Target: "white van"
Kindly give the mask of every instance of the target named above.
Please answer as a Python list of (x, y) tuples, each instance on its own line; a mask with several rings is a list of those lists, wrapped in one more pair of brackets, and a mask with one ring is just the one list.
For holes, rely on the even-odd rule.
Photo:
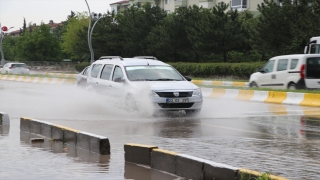
[(272, 58), (265, 64), (263, 68), (259, 69), (259, 71), (252, 74), (249, 81), (250, 87), (268, 88), (281, 89), (320, 89), (320, 54), (295, 54), (293, 55), (289, 55), (277, 56)]

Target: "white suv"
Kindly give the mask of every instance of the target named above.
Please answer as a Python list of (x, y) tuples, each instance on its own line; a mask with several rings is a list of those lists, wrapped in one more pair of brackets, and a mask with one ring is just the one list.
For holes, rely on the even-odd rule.
[(281, 89), (320, 89), (320, 54), (295, 54), (293, 55), (286, 55), (274, 57), (269, 60), (258, 72), (252, 74), (249, 81), (250, 87), (259, 87)]
[(203, 102), (202, 93), (199, 87), (192, 83), (190, 77), (184, 77), (175, 69), (171, 66), (158, 60), (144, 57), (124, 58), (111, 56), (109, 57), (104, 56), (102, 60), (98, 60), (90, 65), (87, 81), (88, 88), (96, 90), (100, 92), (108, 94), (112, 96), (118, 96), (123, 97), (124, 102), (127, 105), (133, 105), (139, 108), (138, 101), (143, 95), (147, 95), (156, 110), (176, 111), (183, 110), (188, 114), (192, 114), (200, 112)]

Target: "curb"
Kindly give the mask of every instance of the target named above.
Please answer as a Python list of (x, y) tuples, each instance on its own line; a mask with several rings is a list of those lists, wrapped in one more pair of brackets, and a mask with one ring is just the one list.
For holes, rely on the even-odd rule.
[(0, 80), (18, 81), (21, 82), (37, 83), (44, 84), (75, 84), (76, 80), (74, 79), (70, 79), (52, 78), (34, 77), (28, 76), (10, 75), (0, 75)]
[(201, 88), (204, 97), (221, 98), (244, 100), (246, 100), (259, 102), (272, 103), (290, 105), (308, 106), (315, 107), (320, 107), (320, 94), (304, 93), (285, 92), (271, 91), (244, 90), (232, 89), (210, 88)]
[(47, 72), (44, 74), (49, 75), (56, 77), (67, 77), (76, 78), (77, 76), (77, 74), (72, 74), (58, 73), (51, 73)]
[(244, 82), (228, 81), (218, 81), (202, 80), (192, 80), (191, 82), (198, 85), (207, 85), (222, 86), (226, 86), (243, 87), (249, 87), (249, 82)]
[(105, 137), (93, 134), (62, 126), (43, 121), (38, 120), (24, 117), (20, 117), (20, 130), (26, 132), (41, 135), (54, 140), (63, 142), (64, 143), (70, 145), (90, 151), (96, 153), (103, 155), (110, 154), (110, 146), (109, 139)]
[[(128, 143), (124, 144), (125, 156), (125, 161), (137, 164), (147, 165), (151, 168), (166, 172), (190, 179), (194, 180), (225, 179), (237, 179), (244, 178), (248, 179), (260, 177), (262, 173), (255, 171), (239, 168), (234, 167), (224, 164), (218, 163), (200, 158), (188, 155), (166, 150), (160, 149), (156, 146)], [(269, 175), (269, 178), (273, 180), (286, 180), (286, 178), (281, 177), (273, 175)]]

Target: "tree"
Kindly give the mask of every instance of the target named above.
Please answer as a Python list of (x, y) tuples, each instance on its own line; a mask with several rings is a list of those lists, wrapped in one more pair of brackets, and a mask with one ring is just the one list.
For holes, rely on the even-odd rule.
[(4, 40), (3, 41), (2, 48), (3, 46), (3, 51), (5, 55), (5, 59), (10, 60), (15, 60), (16, 54), (16, 41), (18, 41), (14, 38), (10, 36), (5, 36)]
[(240, 16), (237, 10), (228, 10), (229, 5), (222, 2), (215, 6), (209, 11), (206, 9), (193, 9), (200, 12), (195, 15), (195, 12), (191, 18), (191, 24), (187, 27), (188, 37), (193, 44), (194, 44), (193, 49), (202, 54), (207, 54), (214, 53), (221, 54), (224, 62), (227, 62), (227, 56), (228, 52), (233, 51), (238, 51), (245, 50), (249, 47), (246, 41), (246, 33), (239, 18)]
[(87, 37), (88, 23), (89, 20), (87, 12), (78, 13), (72, 18), (68, 18), (68, 24), (65, 31), (62, 36), (62, 43), (61, 45), (64, 53), (68, 54), (71, 58), (72, 60), (81, 61), (88, 59), (90, 57), (90, 53), (88, 47), (88, 41)]
[[(191, 47), (191, 43), (187, 36), (186, 27), (188, 19), (183, 17), (189, 9), (182, 8), (177, 10), (173, 13), (169, 14), (165, 19), (152, 29), (147, 38), (148, 44), (149, 44), (148, 48), (148, 52), (156, 55), (161, 59), (168, 62), (173, 61), (173, 62), (186, 61), (195, 61), (189, 53), (193, 51)], [(186, 54), (189, 54), (187, 57)]]
[(25, 35), (17, 39), (16, 48), (17, 56), (17, 60), (26, 61), (57, 61), (59, 60), (59, 56), (61, 52), (60, 45), (58, 41), (50, 32), (50, 27), (42, 23), (41, 25), (33, 30), (32, 33), (26, 31)]
[(255, 40), (257, 44), (262, 44), (260, 51), (264, 51), (270, 57), (278, 55), (289, 54), (293, 54), (302, 53), (305, 45), (309, 40), (313, 36), (319, 36), (318, 32), (320, 31), (319, 16), (319, 4), (317, 1), (309, 0), (299, 0), (299, 3), (292, 3), (291, 0), (281, 0), (283, 6), (280, 6), (272, 0), (266, 0), (260, 5), (258, 5), (258, 9), (261, 13), (258, 19), (256, 27), (257, 35)]
[(23, 31), (22, 35), (24, 35), (27, 29), (26, 23), (26, 19), (24, 17), (23, 26)]
[(125, 37), (122, 42), (123, 44), (123, 54), (130, 57), (138, 55), (149, 55), (147, 50), (149, 45), (147, 39), (148, 34), (151, 32), (152, 28), (159, 24), (167, 15), (165, 11), (158, 6), (152, 6), (148, 3), (142, 5), (142, 7), (140, 3), (135, 3), (126, 10), (120, 13), (116, 16), (116, 20), (118, 24), (122, 36)]

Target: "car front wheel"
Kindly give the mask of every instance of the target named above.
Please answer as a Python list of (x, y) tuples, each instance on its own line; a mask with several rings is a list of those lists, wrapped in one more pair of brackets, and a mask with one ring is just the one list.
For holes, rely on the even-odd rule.
[(250, 83), (250, 87), (253, 88), (258, 88), (258, 84), (257, 86), (256, 81), (255, 83), (254, 81)]

